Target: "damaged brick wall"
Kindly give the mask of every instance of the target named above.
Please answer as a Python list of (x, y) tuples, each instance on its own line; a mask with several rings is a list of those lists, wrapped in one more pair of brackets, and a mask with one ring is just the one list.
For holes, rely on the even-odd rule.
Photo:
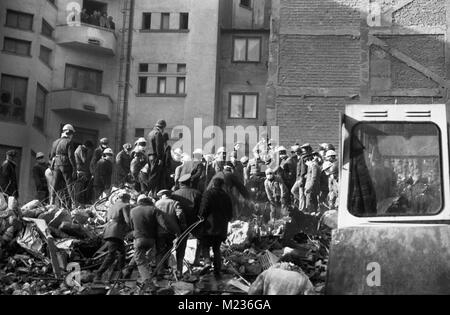
[(279, 85), (310, 87), (339, 87), (358, 86), (360, 81), (359, 64), (360, 44), (358, 40), (348, 36), (312, 36), (290, 35), (282, 35), (280, 39), (281, 44), (280, 53)]
[[(445, 80), (447, 73), (445, 35), (447, 30), (446, 17), (447, 0), (380, 0), (383, 14), (383, 27), (378, 29), (367, 26), (365, 12), (368, 8), (363, 7), (376, 0), (279, 0), (279, 10), (272, 18), (272, 25), (270, 62), (278, 67), (269, 66), (269, 77), (276, 78), (273, 88), (276, 92), (274, 98), (267, 102), (275, 105), (275, 120), (267, 123), (280, 126), (280, 137), (282, 145), (291, 145), (295, 142), (309, 142), (314, 146), (321, 142), (337, 143), (339, 135), (338, 131), (339, 111), (352, 102), (385, 103), (390, 104), (439, 103), (446, 102), (445, 93), (441, 88), (442, 84), (438, 79), (434, 80), (405, 62), (405, 59)], [(367, 43), (367, 33), (374, 37), (385, 42), (389, 47), (382, 49), (373, 43), (370, 47)], [(391, 55), (390, 47), (407, 57), (402, 60)], [(358, 91), (353, 95), (354, 88)], [(272, 81), (268, 86), (272, 87)]]

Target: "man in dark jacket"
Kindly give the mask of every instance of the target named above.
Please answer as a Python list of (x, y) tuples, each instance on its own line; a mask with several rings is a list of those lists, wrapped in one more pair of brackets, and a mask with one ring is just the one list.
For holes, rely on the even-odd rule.
[[(72, 140), (75, 132), (73, 126), (68, 124), (63, 127), (61, 138), (54, 141), (52, 147), (50, 155), (51, 163), (51, 169), (53, 172), (53, 182), (52, 187), (57, 190), (58, 197), (57, 202), (64, 200), (65, 191), (67, 191), (72, 205), (75, 205), (74, 192), (73, 183), (77, 176), (76, 165)], [(69, 201), (65, 202), (69, 204)]]
[(116, 270), (122, 271), (125, 264), (126, 251), (125, 250), (124, 239), (129, 229), (130, 221), (130, 194), (124, 193), (119, 196), (119, 200), (109, 209), (107, 214), (108, 222), (105, 229), (103, 238), (106, 240), (108, 248), (108, 253), (101, 266), (96, 272), (96, 276), (95, 280), (100, 280), (104, 272), (113, 264), (117, 257), (117, 263)]
[(223, 179), (217, 177), (212, 180), (212, 188), (206, 191), (203, 197), (199, 213), (200, 217), (205, 219), (201, 227), (200, 238), (203, 245), (203, 255), (209, 260), (209, 250), (212, 246), (214, 255), (214, 273), (217, 278), (220, 278), (221, 274), (221, 259), (220, 246), (222, 241), (226, 240), (228, 228), (228, 224), (231, 219), (233, 214), (232, 203), (230, 198), (223, 188), (225, 183)]
[(38, 152), (36, 155), (36, 161), (37, 163), (33, 166), (32, 171), (34, 181), (36, 189), (36, 198), (41, 202), (48, 202), (49, 192), (46, 178), (45, 176), (45, 172), (47, 168), (47, 163), (44, 157), (44, 153)]
[(120, 151), (116, 157), (117, 174), (118, 178), (118, 183), (121, 188), (124, 184), (130, 180), (130, 167), (132, 159), (131, 155), (132, 151), (132, 145), (129, 143), (127, 143), (123, 145), (123, 150)]
[(91, 174), (94, 174), (97, 163), (102, 157), (104, 150), (109, 147), (108, 144), (109, 144), (109, 140), (106, 138), (102, 138), (100, 141), (100, 145), (94, 150), (92, 158), (90, 164), (90, 170)]
[(111, 181), (113, 166), (112, 162), (114, 158), (113, 156), (113, 152), (109, 147), (103, 152), (103, 156), (97, 163), (94, 174), (94, 187), (95, 199), (99, 198), (105, 190), (109, 190), (111, 187)]
[(91, 202), (92, 196), (92, 176), (90, 170), (90, 163), (92, 159), (93, 153), (93, 144), (91, 141), (87, 140), (83, 145), (79, 145), (75, 152), (75, 158), (77, 170), (77, 178), (76, 193), (75, 198), (78, 203), (83, 204), (87, 204)]
[[(201, 192), (196, 189), (190, 187), (191, 183), (191, 176), (188, 174), (183, 176), (179, 180), (180, 188), (172, 194), (172, 199), (179, 202), (182, 210), (182, 214), (181, 227), (182, 231), (186, 230), (190, 226), (195, 223), (198, 219), (198, 215), (202, 196)], [(182, 241), (177, 249), (176, 253), (177, 263), (177, 272), (181, 275), (187, 242), (187, 238)], [(200, 245), (198, 241), (197, 246), (198, 249), (196, 253), (196, 263), (200, 257)], [(196, 237), (198, 237), (198, 229), (191, 232)]]
[(18, 188), (17, 176), (16, 171), (16, 164), (15, 160), (17, 153), (14, 149), (6, 152), (6, 160), (2, 163), (0, 171), (0, 187), (3, 192), (10, 196), (14, 196), (17, 199), (19, 195)]
[(140, 150), (134, 153), (134, 157), (131, 162), (130, 165), (130, 169), (131, 177), (134, 182), (135, 188), (136, 191), (141, 192), (144, 188), (145, 187), (141, 187), (141, 180), (140, 175), (141, 171), (148, 162), (148, 158), (145, 155), (144, 151)]
[(132, 209), (130, 213), (130, 218), (134, 239), (134, 247), (135, 251), (134, 255), (134, 259), (137, 265), (141, 278), (142, 282), (148, 282), (151, 278), (151, 274), (149, 264), (149, 260), (146, 254), (148, 250), (154, 247), (157, 233), (158, 224), (165, 227), (165, 224), (160, 210), (155, 207), (150, 199), (144, 195), (139, 195), (137, 202), (138, 206)]
[(165, 149), (164, 144), (165, 143), (163, 134), (167, 123), (163, 120), (158, 120), (155, 126), (148, 136), (149, 148), (148, 147), (149, 169), (149, 188), (152, 195), (155, 195), (160, 189), (161, 177), (163, 174), (164, 153)]

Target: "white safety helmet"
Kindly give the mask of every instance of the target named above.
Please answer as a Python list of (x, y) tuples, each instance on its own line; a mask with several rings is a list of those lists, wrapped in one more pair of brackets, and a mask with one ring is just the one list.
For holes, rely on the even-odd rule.
[(220, 147), (217, 152), (217, 154), (223, 153), (226, 152), (225, 147)]
[(103, 150), (103, 154), (105, 155), (109, 155), (107, 154), (112, 155), (113, 155), (113, 152), (111, 148), (105, 148), (107, 149)]
[(325, 157), (337, 156), (335, 155), (337, 155), (335, 151), (331, 150), (328, 150), (326, 153)]
[(279, 146), (278, 148), (277, 146), (276, 152), (285, 151), (287, 151), (285, 147), (283, 146)]
[(75, 133), (75, 131), (74, 127), (70, 124), (66, 124), (62, 129), (63, 132), (70, 131), (74, 133)]
[(203, 153), (202, 149), (196, 149), (195, 151), (194, 149), (193, 155), (203, 155)]

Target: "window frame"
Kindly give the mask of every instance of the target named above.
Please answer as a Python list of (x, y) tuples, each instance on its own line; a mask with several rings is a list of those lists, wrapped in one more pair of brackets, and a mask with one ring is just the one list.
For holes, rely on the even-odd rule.
[[(3, 40), (3, 45), (2, 52), (8, 53), (9, 54), (13, 54), (18, 56), (27, 57), (32, 57), (31, 53), (32, 47), (32, 41), (30, 41), (19, 39), (12, 37), (5, 36)], [(20, 42), (21, 43), (25, 43), (29, 45), (28, 48), (28, 52), (27, 54), (23, 54), (19, 53), (16, 51), (10, 51), (5, 49), (6, 41), (8, 40), (16, 43)]]
[[(245, 119), (250, 120), (255, 120), (259, 119), (259, 93), (257, 92), (229, 92), (228, 103), (228, 119), (237, 119), (241, 120)], [(241, 96), (243, 99), (242, 113), (242, 117), (232, 117), (231, 114), (232, 96)], [(256, 116), (254, 117), (245, 117), (246, 100), (245, 102), (245, 100), (247, 95), (254, 96), (256, 96)]]
[[(4, 26), (11, 28), (18, 29), (20, 30), (34, 32), (34, 14), (20, 11), (9, 9), (6, 10), (5, 22)], [(17, 25), (13, 26), (7, 24), (8, 20), (8, 13), (10, 13), (10, 12), (17, 15), (18, 17), (21, 15), (25, 15), (31, 17), (31, 26), (28, 30), (28, 28), (20, 28), (18, 25), (18, 19), (17, 21)]]
[[(161, 12), (160, 15), (160, 30), (165, 31), (171, 30), (170, 29), (170, 14), (171, 16), (170, 12)], [(163, 16), (168, 16), (168, 26), (167, 28), (163, 28), (164, 21)]]
[[(138, 72), (141, 73), (148, 73), (149, 71), (149, 64), (147, 63), (139, 63), (138, 68)], [(147, 67), (145, 68), (148, 70), (144, 71), (142, 70), (141, 66)]]
[[(179, 28), (177, 29), (182, 30), (189, 30), (189, 12), (180, 12), (179, 17)], [(187, 24), (186, 28), (181, 28), (183, 17), (183, 16), (187, 16)]]
[[(165, 76), (158, 76), (157, 79), (157, 85), (156, 94), (159, 95), (166, 95), (167, 93), (167, 77)], [(164, 80), (165, 84), (164, 85), (164, 93), (161, 93), (160, 88), (160, 80)]]
[[(150, 12), (143, 12), (142, 15), (142, 21), (141, 30), (145, 30), (145, 31), (153, 29), (151, 27), (152, 17), (152, 13)], [(145, 18), (145, 16), (149, 16), (150, 17), (149, 26), (148, 28), (144, 28)]]
[[(262, 36), (251, 36), (236, 35), (232, 36), (232, 62), (235, 63), (261, 63), (262, 61)], [(248, 53), (249, 39), (257, 39), (259, 42), (259, 57), (258, 61), (249, 61), (248, 58)], [(245, 39), (245, 60), (235, 60), (235, 41), (240, 39)]]
[(387, 218), (400, 217), (404, 218), (421, 217), (431, 217), (436, 216), (441, 214), (445, 207), (444, 185), (443, 176), (444, 175), (443, 168), (443, 157), (442, 136), (442, 132), (439, 126), (435, 122), (431, 121), (360, 121), (353, 125), (349, 133), (350, 141), (351, 139), (349, 149), (351, 153), (353, 146), (353, 142), (351, 137), (356, 134), (354, 129), (363, 124), (428, 124), (433, 125), (436, 129), (438, 133), (439, 153), (439, 164), (440, 174), (439, 178), (441, 183), (440, 190), (441, 199), (440, 206), (439, 210), (436, 210), (435, 213), (430, 214), (418, 213), (412, 215), (410, 214), (394, 213), (389, 215), (385, 213), (382, 215), (377, 216), (357, 215), (349, 207), (349, 202), (352, 196), (352, 191), (350, 188), (350, 182), (352, 165), (352, 161), (350, 158), (349, 165), (349, 169), (348, 171), (349, 179), (348, 183), (349, 187), (347, 187), (348, 190), (346, 198), (346, 204), (345, 206), (348, 213), (352, 216), (359, 219), (367, 218), (376, 219)]
[[(12, 78), (25, 80), (26, 84), (25, 89), (23, 104), (24, 113), (23, 114), (23, 119), (18, 120), (11, 118), (12, 114), (9, 115), (6, 119), (0, 118), (0, 121), (4, 121), (18, 123), (26, 123), (26, 118), (27, 106), (29, 87), (29, 83), (30, 81), (28, 77), (24, 77), (15, 75), (13, 75), (6, 73), (0, 73), (0, 91), (2, 91), (2, 87), (4, 77), (8, 77)], [(20, 107), (13, 104), (13, 98), (10, 103), (11, 108), (16, 107)], [(11, 95), (12, 99), (15, 95)]]
[[(176, 78), (176, 94), (179, 95), (186, 95), (186, 77), (184, 76), (179, 76), (177, 77)], [(181, 92), (180, 93), (179, 86), (179, 82), (180, 80), (184, 80), (184, 90)]]
[[(52, 68), (51, 62), (51, 58), (52, 56), (53, 50), (49, 48), (44, 45), (41, 44), (40, 47), (39, 56), (39, 60), (47, 66), (51, 68)], [(48, 51), (49, 53), (49, 58), (48, 63), (41, 57), (41, 53), (43, 49)]]
[[(139, 95), (148, 94), (148, 76), (138, 76), (138, 93)], [(145, 78), (145, 92), (142, 92), (141, 89), (141, 83)]]
[(239, 1), (239, 6), (246, 9), (251, 10), (252, 10), (252, 0), (248, 0), (249, 4), (247, 5), (242, 4), (242, 0)]
[(36, 116), (36, 110), (37, 106), (35, 106), (35, 109), (33, 119), (33, 127), (34, 127), (38, 130), (44, 133), (45, 131), (46, 115), (46, 105), (47, 99), (49, 92), (47, 89), (38, 82), (37, 81), (36, 90), (36, 97), (35, 95), (36, 100), (36, 104), (37, 104), (37, 100), (38, 90), (41, 89), (44, 93), (43, 115), (42, 120), (42, 129), (36, 122), (36, 118), (40, 118)]
[[(67, 89), (72, 89), (83, 92), (89, 93), (102, 94), (103, 86), (103, 76), (104, 72), (101, 70), (96, 69), (67, 63), (65, 64), (64, 81), (64, 88)], [(100, 82), (98, 83), (100, 87), (100, 91), (95, 90), (95, 91), (90, 90), (86, 90), (74, 87), (67, 87), (67, 68), (70, 67), (75, 68), (79, 70), (80, 70), (96, 72), (102, 75), (100, 77)]]
[[(41, 35), (53, 40), (54, 38), (54, 34), (55, 28), (50, 25), (44, 18), (42, 18), (41, 29)], [(43, 33), (44, 27), (44, 25), (49, 28), (51, 29), (51, 35), (50, 35)]]

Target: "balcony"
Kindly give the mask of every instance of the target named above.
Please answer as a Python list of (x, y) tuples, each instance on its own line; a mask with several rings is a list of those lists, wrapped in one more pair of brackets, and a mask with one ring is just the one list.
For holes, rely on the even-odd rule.
[(52, 90), (50, 97), (51, 97), (50, 106), (51, 109), (56, 112), (72, 113), (76, 114), (77, 113), (101, 120), (111, 120), (112, 114), (113, 101), (109, 95), (90, 93), (92, 92), (71, 89)]
[(82, 24), (78, 26), (60, 25), (56, 27), (56, 33), (55, 37), (56, 43), (63, 46), (79, 48), (112, 56), (116, 54), (116, 45), (117, 41), (116, 36), (113, 30), (108, 29), (82, 23)]

